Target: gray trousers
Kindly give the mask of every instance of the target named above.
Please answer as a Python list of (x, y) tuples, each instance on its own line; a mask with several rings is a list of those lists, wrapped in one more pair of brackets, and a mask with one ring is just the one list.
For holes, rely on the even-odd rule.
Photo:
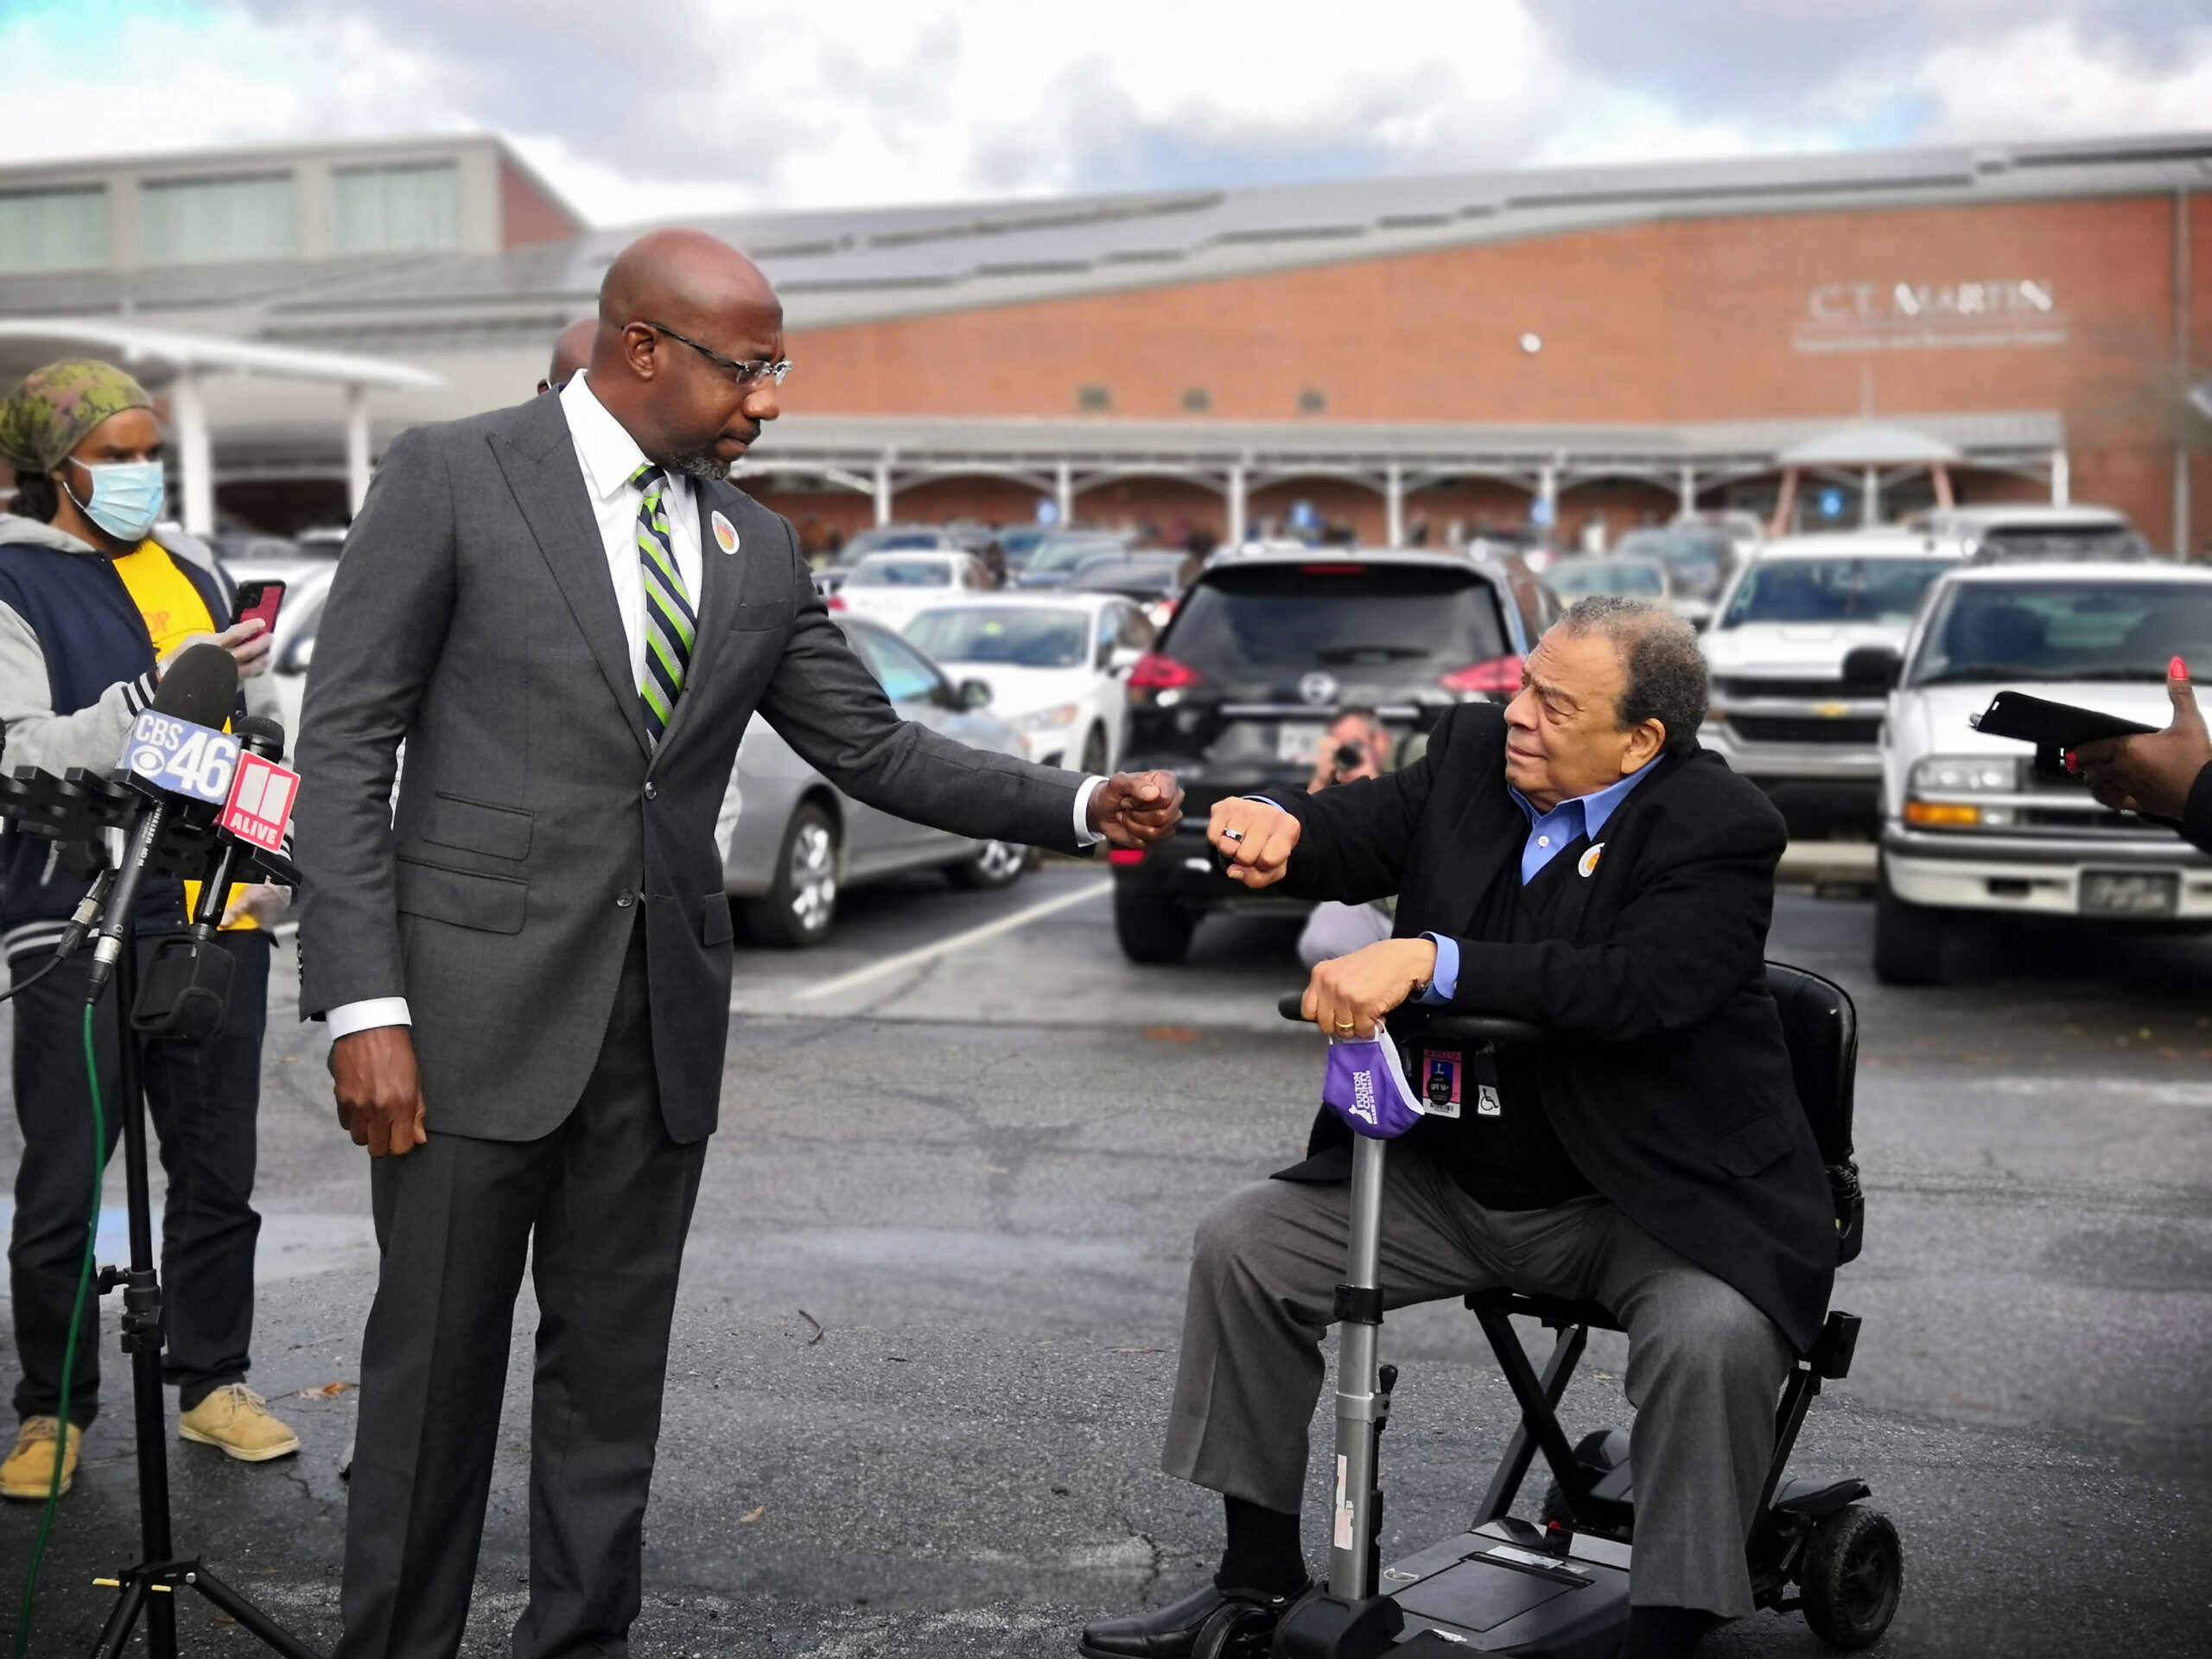
[(514, 1659), (624, 1655), (641, 1599), (642, 1525), (655, 1455), (678, 1268), (703, 1163), (705, 1141), (678, 1146), (664, 1128), (653, 1065), (642, 929), (629, 951), (597, 1065), (578, 1105), (558, 1129), (534, 1142), (500, 1142), (433, 1132), (423, 1147), (372, 1165), (372, 1204), (382, 1256), (378, 1287), (364, 1339), (358, 1436), (352, 1472), (338, 1659), (452, 1659), (465, 1632), (498, 1436), (514, 1305), (528, 1256), (539, 1308), (531, 1433), (529, 1602), (512, 1635)]
[[(1541, 1211), (1487, 1211), (1414, 1146), (1391, 1147), (1386, 1173), (1381, 1278), (1388, 1308), (1491, 1288), (1597, 1300), (1614, 1312), (1630, 1338), (1626, 1395), (1637, 1409), (1631, 1431), (1637, 1513), (1630, 1599), (1637, 1604), (1700, 1608), (1732, 1618), (1753, 1611), (1745, 1548), (1772, 1449), (1777, 1393), (1792, 1357), (1780, 1330), (1738, 1292), (1687, 1261), (1595, 1196)], [(1280, 1512), (1301, 1509), (1308, 1456), (1308, 1427), (1325, 1374), (1321, 1344), (1346, 1263), (1349, 1185), (1263, 1181), (1235, 1193), (1198, 1225), (1176, 1388), (1161, 1466), (1171, 1475)]]

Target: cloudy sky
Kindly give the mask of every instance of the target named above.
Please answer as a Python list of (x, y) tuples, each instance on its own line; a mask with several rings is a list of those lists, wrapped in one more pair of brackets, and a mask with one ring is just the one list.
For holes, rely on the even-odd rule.
[(2201, 0), (0, 0), (0, 60), (7, 87), (0, 160), (489, 128), (505, 133), (587, 216), (605, 224), (700, 209), (842, 205), (1616, 160), (2183, 130), (2212, 125), (2212, 10)]

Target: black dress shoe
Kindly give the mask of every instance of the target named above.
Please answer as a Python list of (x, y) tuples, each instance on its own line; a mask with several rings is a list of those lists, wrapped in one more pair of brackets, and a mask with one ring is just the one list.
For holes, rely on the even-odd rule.
[(1078, 1653), (1087, 1659), (1189, 1659), (1200, 1632), (1208, 1620), (1223, 1608), (1232, 1605), (1252, 1610), (1255, 1626), (1263, 1618), (1268, 1630), (1311, 1586), (1290, 1595), (1268, 1595), (1255, 1590), (1224, 1590), (1210, 1582), (1183, 1599), (1150, 1613), (1096, 1621), (1085, 1628), (1078, 1639)]

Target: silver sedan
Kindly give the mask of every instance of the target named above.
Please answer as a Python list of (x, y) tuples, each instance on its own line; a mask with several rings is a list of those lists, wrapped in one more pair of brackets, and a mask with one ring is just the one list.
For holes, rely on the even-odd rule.
[[(1027, 849), (1013, 843), (968, 839), (908, 822), (855, 801), (830, 783), (756, 715), (742, 739), (717, 830), (728, 892), (736, 899), (750, 935), (760, 944), (788, 948), (817, 944), (828, 936), (842, 888), (917, 869), (941, 868), (957, 887), (1003, 887), (1018, 879), (1027, 862)], [(842, 626), (901, 715), (970, 746), (1020, 758), (1025, 753), (1019, 735), (988, 711), (988, 686), (973, 679), (956, 686), (927, 655), (886, 628), (857, 619), (840, 618)]]

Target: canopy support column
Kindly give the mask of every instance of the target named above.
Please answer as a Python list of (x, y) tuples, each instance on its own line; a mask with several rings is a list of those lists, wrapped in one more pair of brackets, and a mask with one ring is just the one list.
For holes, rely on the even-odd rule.
[(1071, 527), (1073, 520), (1073, 484), (1072, 464), (1064, 459), (1057, 464), (1055, 477), (1055, 498), (1058, 512), (1058, 526), (1062, 529)]
[(2063, 448), (2053, 449), (2050, 459), (2050, 503), (2056, 507), (2070, 505), (2070, 464), (2068, 452)]
[(875, 524), (880, 526), (890, 524), (893, 513), (893, 485), (890, 457), (887, 456), (876, 462), (874, 469), (873, 491)]
[(1694, 467), (1685, 465), (1679, 469), (1677, 486), (1680, 514), (1686, 518), (1695, 512), (1697, 505), (1697, 475)]
[(1247, 467), (1240, 461), (1231, 465), (1228, 470), (1225, 493), (1228, 532), (1226, 539), (1230, 546), (1240, 545), (1246, 539), (1248, 512)]
[(1385, 478), (1386, 545), (1394, 550), (1405, 545), (1404, 505), (1404, 473), (1402, 466), (1393, 463), (1387, 467)]
[(171, 387), (171, 406), (178, 447), (182, 528), (190, 535), (205, 538), (214, 531), (212, 448), (198, 371), (188, 369), (180, 373)]
[(371, 480), (371, 435), (366, 386), (357, 383), (345, 387), (346, 422), (346, 462), (349, 516), (358, 516), (363, 506)]
[(1862, 471), (1861, 528), (1872, 528), (1880, 524), (1881, 475), (1878, 467), (1868, 467)]
[(1783, 468), (1782, 481), (1773, 516), (1768, 527), (1769, 537), (1780, 537), (1788, 534), (1793, 518), (1799, 471), (1793, 466)]
[(1948, 465), (1938, 462), (1932, 467), (1932, 480), (1936, 505), (1942, 509), (1949, 509), (1955, 505), (1954, 491)]

